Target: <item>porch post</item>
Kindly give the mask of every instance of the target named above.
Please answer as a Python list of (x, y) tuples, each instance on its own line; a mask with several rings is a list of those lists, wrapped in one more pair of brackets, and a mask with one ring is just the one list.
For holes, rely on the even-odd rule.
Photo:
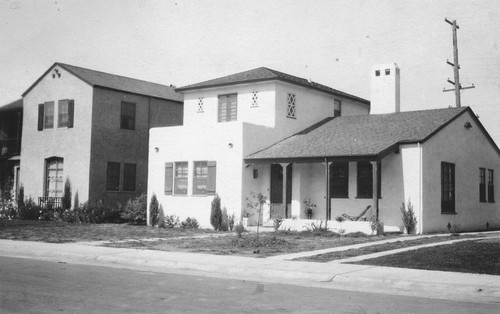
[(330, 172), (329, 163), (325, 157), (325, 180), (326, 192), (325, 196), (326, 202), (326, 219), (327, 221), (331, 219), (331, 208), (330, 190), (330, 181), (329, 183)]
[(378, 195), (378, 166), (377, 161), (373, 161), (371, 162), (372, 166), (372, 183), (373, 181), (372, 188), (372, 192), (373, 208), (375, 212), (377, 219), (379, 218)]
[(286, 191), (287, 181), (287, 168), (288, 164), (287, 163), (284, 163), (280, 164), (282, 167), (282, 191), (282, 201), (284, 206), (283, 207), (285, 212), (285, 216), (287, 219), (289, 215), (288, 214), (287, 204), (286, 195), (287, 189)]

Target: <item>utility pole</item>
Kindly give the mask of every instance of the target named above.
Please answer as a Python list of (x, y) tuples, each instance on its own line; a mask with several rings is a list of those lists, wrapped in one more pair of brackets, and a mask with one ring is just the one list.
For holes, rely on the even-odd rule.
[(452, 89), (443, 89), (443, 92), (455, 91), (456, 107), (461, 107), (460, 90), (465, 89), (476, 88), (473, 83), (472, 86), (462, 87), (460, 83), (459, 76), (459, 70), (460, 68), (458, 60), (458, 56), (457, 33), (457, 29), (459, 29), (456, 20), (451, 21), (445, 18), (445, 22), (452, 26), (453, 36), (453, 49), (454, 61), (452, 64), (448, 59), (446, 63), (454, 67), (454, 81), (451, 81), (448, 77), (447, 81), (455, 87)]

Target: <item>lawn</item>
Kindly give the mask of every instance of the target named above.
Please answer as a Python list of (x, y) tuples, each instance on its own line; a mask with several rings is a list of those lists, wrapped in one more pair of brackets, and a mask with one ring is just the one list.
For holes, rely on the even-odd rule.
[(425, 238), (415, 239), (413, 240), (399, 241), (377, 245), (370, 246), (357, 249), (351, 249), (337, 252), (333, 252), (311, 256), (294, 259), (300, 261), (323, 262), (327, 262), (365, 255), (392, 250), (409, 247), (427, 244), (432, 243), (437, 243), (457, 239), (457, 237), (451, 235), (449, 236), (444, 236)]
[[(272, 232), (261, 232), (259, 239), (255, 233), (243, 233), (242, 238), (238, 238), (234, 232), (221, 232), (217, 233), (212, 230), (187, 230), (179, 228), (167, 229), (161, 229), (144, 226), (133, 226), (125, 224), (73, 224), (62, 222), (42, 221), (0, 220), (0, 238), (16, 240), (55, 242), (107, 241), (106, 246), (170, 251), (197, 252), (212, 254), (230, 254), (259, 257), (315, 250), (374, 241), (396, 237), (396, 235), (386, 236), (340, 236), (331, 232), (292, 232), (288, 231)], [(153, 240), (150, 238), (162, 238)]]
[(500, 275), (500, 240), (498, 238), (487, 240), (465, 241), (452, 244), (426, 248), (361, 261), (353, 264), (371, 265), (431, 270), (433, 270), (474, 273), (496, 275)]

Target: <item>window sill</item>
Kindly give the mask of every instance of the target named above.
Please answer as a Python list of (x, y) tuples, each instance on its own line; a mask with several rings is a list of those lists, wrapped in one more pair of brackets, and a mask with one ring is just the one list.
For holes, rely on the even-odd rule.
[(296, 120), (297, 118), (296, 117), (288, 116), (287, 117), (287, 118)]
[[(357, 199), (373, 199), (373, 197), (371, 196), (365, 196), (367, 197), (363, 196), (358, 196), (354, 198)], [(383, 199), (381, 198), (383, 197), (378, 197), (379, 200)]]
[(457, 215), (457, 213), (455, 212), (441, 212), (442, 215)]
[(347, 196), (332, 196), (329, 198), (334, 199), (349, 199), (349, 197)]
[(128, 191), (112, 190), (105, 190), (106, 193), (136, 193), (136, 191)]

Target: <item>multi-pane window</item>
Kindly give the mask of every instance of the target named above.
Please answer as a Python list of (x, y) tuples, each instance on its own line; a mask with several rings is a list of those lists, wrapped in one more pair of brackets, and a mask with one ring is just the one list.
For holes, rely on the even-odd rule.
[(488, 202), (493, 203), (494, 203), (494, 170), (492, 169), (488, 169)]
[(455, 213), (455, 165), (451, 163), (443, 162), (441, 164), (441, 209), (442, 213)]
[(479, 168), (479, 175), (480, 179), (479, 188), (479, 198), (480, 202), (486, 202), (486, 169), (484, 168)]
[(58, 103), (58, 126), (59, 128), (63, 127), (67, 127), (69, 123), (69, 101), (67, 100), (59, 100)]
[(348, 186), (349, 166), (348, 162), (333, 162), (330, 166), (330, 198), (348, 198)]
[(197, 112), (200, 113), (204, 112), (204, 104), (203, 99), (204, 101), (203, 97), (199, 98), (198, 97)]
[(174, 194), (178, 195), (187, 194), (188, 178), (188, 162), (176, 162), (175, 165), (174, 186)]
[(54, 102), (52, 101), (48, 102), (47, 101), (44, 105), (44, 129), (51, 128), (55, 127), (54, 126)]
[(54, 157), (46, 160), (46, 182), (45, 197), (63, 197), (63, 158)]
[(205, 161), (197, 161), (199, 162), (194, 162), (193, 181), (193, 194), (207, 194), (207, 189), (208, 169), (207, 162)]
[[(357, 162), (357, 198), (373, 198), (373, 168), (371, 162)], [(378, 180), (377, 185), (377, 192), (379, 199), (381, 196), (381, 164), (377, 162), (377, 176)]]
[(126, 163), (124, 164), (123, 185), (123, 191), (132, 191), (132, 192), (136, 190), (136, 164), (132, 164)]
[(110, 191), (117, 191), (119, 190), (120, 178), (120, 163), (116, 162), (108, 162), (107, 165), (107, 174), (106, 189)]
[(135, 103), (126, 102), (122, 101), (121, 104), (121, 113), (120, 128), (122, 129), (131, 130), (135, 130), (136, 107)]
[(255, 91), (253, 92), (252, 93), (252, 102), (251, 107), (258, 107), (258, 93), (259, 92)]
[(289, 93), (287, 97), (287, 117), (290, 118), (296, 118), (296, 98), (295, 94), (293, 94)]
[(218, 97), (219, 101), (218, 106), (218, 122), (228, 122), (237, 120), (237, 94), (230, 94), (228, 95), (221, 95)]
[(341, 101), (339, 100), (334, 100), (334, 117), (341, 116)]

